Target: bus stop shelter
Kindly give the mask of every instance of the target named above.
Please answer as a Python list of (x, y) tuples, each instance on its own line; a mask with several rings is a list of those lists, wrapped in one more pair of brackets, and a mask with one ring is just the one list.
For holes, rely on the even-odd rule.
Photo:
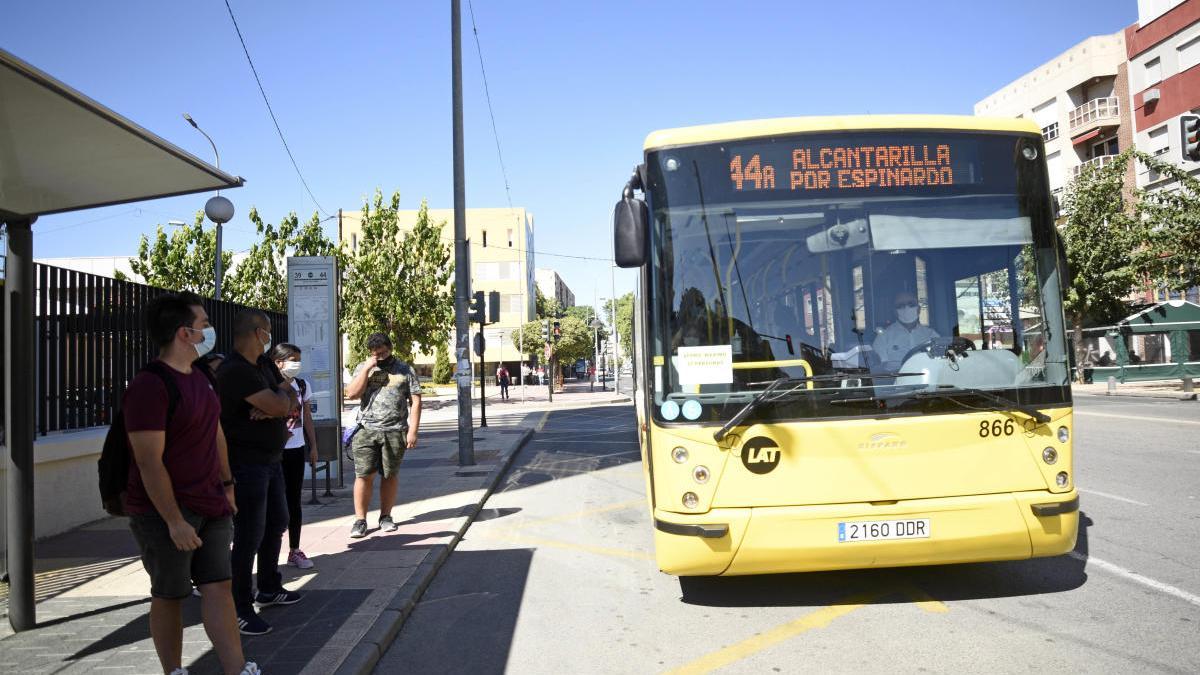
[(33, 343), (35, 300), (32, 227), (38, 216), (242, 186), (243, 179), (223, 172), (148, 131), (4, 50), (0, 50), (0, 219), (5, 225), (7, 244), (4, 286), (5, 302), (5, 437), (7, 456), (6, 572), (9, 579), (9, 621), (15, 631), (28, 630), (36, 625), (33, 582), (35, 386)]
[[(1111, 376), (1119, 382), (1200, 378), (1200, 305), (1180, 300), (1173, 300), (1158, 303), (1140, 311), (1108, 327), (1092, 329), (1086, 332), (1102, 332), (1115, 349), (1114, 365), (1092, 367), (1093, 381), (1101, 381)], [(1160, 363), (1136, 363), (1131, 359), (1126, 341), (1130, 336), (1164, 335), (1169, 349), (1169, 356)]]

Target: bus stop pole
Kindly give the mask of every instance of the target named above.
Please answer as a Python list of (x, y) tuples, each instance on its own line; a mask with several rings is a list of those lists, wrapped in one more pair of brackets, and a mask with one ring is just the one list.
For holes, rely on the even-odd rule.
[(9, 459), (7, 470), (7, 571), (9, 579), (8, 615), (11, 628), (19, 633), (36, 627), (33, 558), (34, 520), (34, 474), (33, 451), (35, 427), (34, 408), (36, 371), (29, 365), (35, 363), (32, 346), (34, 338), (34, 265), (32, 255), (32, 219), (6, 220), (8, 246), (5, 273), (5, 329), (8, 337), (5, 358), (5, 430)]

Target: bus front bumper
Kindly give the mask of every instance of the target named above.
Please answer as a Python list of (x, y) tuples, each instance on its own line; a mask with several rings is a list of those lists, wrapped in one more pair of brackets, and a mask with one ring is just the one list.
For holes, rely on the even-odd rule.
[[(1073, 490), (1065, 494), (1039, 491), (898, 501), (890, 504), (863, 503), (828, 505), (731, 508), (717, 508), (701, 515), (680, 514), (658, 510), (654, 512), (656, 557), (662, 571), (677, 575), (737, 575), (1010, 560), (1065, 554), (1074, 548), (1078, 525), (1078, 494)], [(839, 543), (839, 523), (906, 520), (928, 519), (929, 537)]]

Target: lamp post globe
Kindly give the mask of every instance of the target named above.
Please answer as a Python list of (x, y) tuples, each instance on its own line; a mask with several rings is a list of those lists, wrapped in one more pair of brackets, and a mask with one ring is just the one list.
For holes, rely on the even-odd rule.
[(205, 205), (205, 213), (209, 219), (218, 224), (223, 224), (232, 220), (235, 211), (233, 203), (225, 197), (219, 195), (209, 198)]

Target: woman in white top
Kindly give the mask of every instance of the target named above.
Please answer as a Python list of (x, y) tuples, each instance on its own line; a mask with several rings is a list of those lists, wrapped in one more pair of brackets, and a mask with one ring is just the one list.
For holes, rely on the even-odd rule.
[(296, 391), (302, 405), (288, 417), (286, 422), (290, 435), (283, 452), (282, 463), (289, 516), (289, 551), (287, 563), (301, 569), (311, 569), (314, 565), (300, 548), (301, 520), (301, 497), (304, 475), (304, 465), (306, 460), (315, 468), (317, 459), (316, 440), (310, 405), (312, 393), (305, 381), (297, 377), (302, 366), (300, 348), (290, 343), (282, 343), (275, 346), (271, 352), (271, 357), (285, 379)]

